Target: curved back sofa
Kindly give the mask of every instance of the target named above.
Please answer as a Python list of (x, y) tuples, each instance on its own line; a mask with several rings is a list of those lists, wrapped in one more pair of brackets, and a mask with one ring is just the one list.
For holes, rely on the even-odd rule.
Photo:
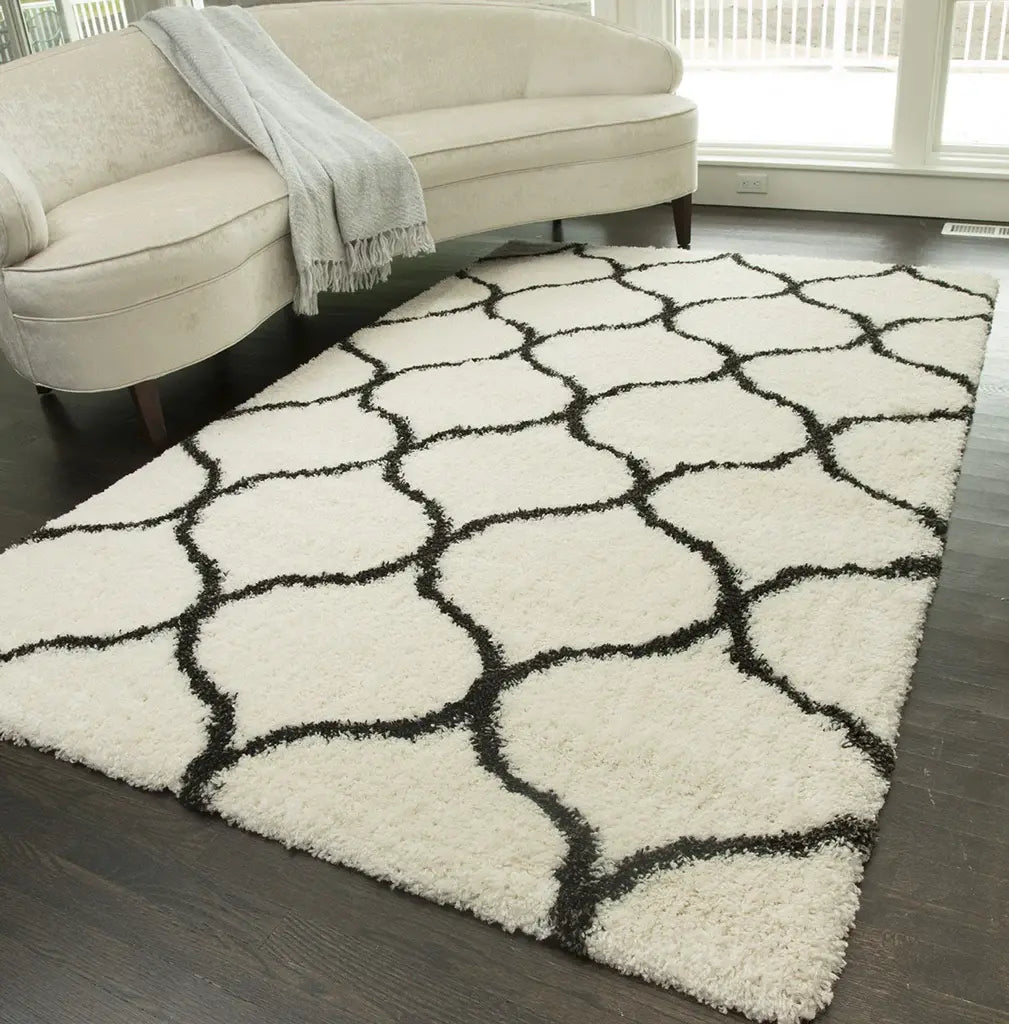
[[(267, 161), (214, 118), (150, 42), (135, 27), (38, 54), (0, 67), (0, 342), (13, 367), (41, 390), (97, 391), (131, 386), (153, 434), (162, 433), (156, 378), (207, 357), (235, 343), (293, 298), (294, 278), (284, 183)], [(689, 240), (689, 196), (696, 188), (696, 109), (676, 92), (683, 70), (678, 53), (666, 44), (587, 17), (489, 0), (339, 0), (252, 8), (254, 14), (284, 52), (322, 88), (396, 140), (418, 168), (436, 241), (523, 223), (624, 210), (675, 200), (681, 244)]]

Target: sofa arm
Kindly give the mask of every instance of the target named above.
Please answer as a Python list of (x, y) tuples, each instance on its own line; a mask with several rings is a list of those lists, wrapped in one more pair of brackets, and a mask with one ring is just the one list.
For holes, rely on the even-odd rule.
[(669, 92), (675, 93), (682, 81), (684, 70), (684, 65), (681, 53), (672, 43), (664, 40), (658, 40), (665, 48), (669, 56), (670, 64), (670, 81)]
[(15, 266), (48, 246), (48, 224), (40, 196), (27, 171), (10, 148), (0, 141), (0, 267)]

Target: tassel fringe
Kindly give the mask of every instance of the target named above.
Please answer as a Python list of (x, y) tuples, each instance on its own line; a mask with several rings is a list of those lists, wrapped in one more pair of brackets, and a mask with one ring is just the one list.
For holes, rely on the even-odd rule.
[(408, 227), (390, 229), (370, 238), (351, 241), (345, 245), (345, 258), (341, 260), (313, 260), (298, 268), (298, 285), (294, 299), (294, 311), (299, 314), (314, 315), (318, 313), (318, 295), (325, 291), (350, 292), (370, 288), (388, 279), (393, 258), (397, 256), (409, 257), (434, 252), (436, 247), (425, 222)]

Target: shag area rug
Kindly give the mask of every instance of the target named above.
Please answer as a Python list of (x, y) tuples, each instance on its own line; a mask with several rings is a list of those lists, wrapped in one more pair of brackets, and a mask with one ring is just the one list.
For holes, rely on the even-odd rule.
[(899, 718), (935, 580), (993, 308), (994, 281), (975, 273), (802, 259), (573, 246), (535, 257), (491, 259), (436, 286), (0, 556), (0, 732), (145, 788), (170, 788), (187, 805), (422, 895), (761, 1021), (808, 1019), (831, 1000), (893, 759)]

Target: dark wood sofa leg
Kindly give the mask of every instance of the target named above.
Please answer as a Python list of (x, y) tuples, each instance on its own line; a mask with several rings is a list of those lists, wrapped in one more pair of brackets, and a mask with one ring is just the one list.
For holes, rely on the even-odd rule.
[(678, 247), (686, 249), (691, 248), (692, 194), (688, 194), (672, 201), (675, 231)]
[(149, 380), (131, 386), (129, 390), (136, 408), (142, 420), (147, 434), (154, 447), (160, 451), (167, 447), (167, 435), (157, 381)]
[(552, 221), (552, 241), (559, 242), (563, 240), (563, 233), (562, 220), (558, 219)]
[(52, 394), (52, 389), (48, 386), (36, 384), (35, 387), (36, 391), (39, 396), (44, 396)]

